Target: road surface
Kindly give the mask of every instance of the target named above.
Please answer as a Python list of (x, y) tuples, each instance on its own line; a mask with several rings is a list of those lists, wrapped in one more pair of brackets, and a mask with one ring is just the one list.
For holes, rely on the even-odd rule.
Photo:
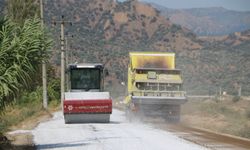
[(170, 149), (181, 150), (197, 150), (206, 149), (206, 148), (184, 140), (169, 132), (163, 130), (157, 129), (149, 125), (136, 123), (137, 124), (127, 123), (123, 111), (113, 110), (113, 114), (111, 116), (111, 123), (107, 124), (64, 124), (62, 112), (56, 112), (51, 120), (40, 124), (32, 131), (34, 138), (34, 142), (37, 148), (37, 149), (44, 150), (50, 149), (57, 150), (123, 150), (166, 150)]

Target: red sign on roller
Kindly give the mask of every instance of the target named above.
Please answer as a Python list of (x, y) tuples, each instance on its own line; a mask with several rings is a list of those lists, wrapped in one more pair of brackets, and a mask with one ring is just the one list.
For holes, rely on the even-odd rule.
[(110, 99), (106, 99), (102, 100), (70, 100), (64, 101), (64, 113), (111, 113), (112, 111), (112, 100)]

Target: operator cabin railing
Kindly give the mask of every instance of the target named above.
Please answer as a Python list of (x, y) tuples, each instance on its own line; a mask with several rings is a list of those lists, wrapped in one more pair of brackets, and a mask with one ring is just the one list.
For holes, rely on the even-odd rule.
[(141, 91), (141, 90), (139, 91), (132, 91), (132, 96), (159, 96), (174, 97), (184, 97), (186, 96), (186, 92), (184, 91), (161, 91), (145, 90)]
[(186, 92), (182, 91), (181, 87), (183, 82), (181, 78), (181, 71), (179, 70), (174, 69), (154, 68), (137, 68), (133, 71), (132, 76), (132, 80), (134, 89), (131, 91), (133, 96), (163, 96), (172, 97), (181, 96), (181, 97), (186, 95)]

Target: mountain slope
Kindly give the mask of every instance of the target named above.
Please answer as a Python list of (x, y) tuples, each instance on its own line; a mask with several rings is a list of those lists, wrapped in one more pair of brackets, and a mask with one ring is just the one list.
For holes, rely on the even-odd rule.
[[(248, 64), (247, 49), (250, 46), (247, 39), (235, 45), (226, 44), (225, 40), (209, 42), (198, 39), (195, 34), (188, 29), (175, 24), (161, 15), (158, 11), (149, 5), (133, 0), (123, 2), (123, 3), (112, 0), (47, 0), (45, 4), (45, 15), (47, 26), (49, 26), (54, 37), (56, 46), (53, 51), (53, 60), (59, 67), (60, 55), (56, 49), (60, 49), (59, 42), (60, 25), (51, 26), (51, 22), (54, 20), (56, 21), (62, 19), (59, 17), (63, 14), (66, 21), (73, 21), (73, 27), (66, 23), (65, 26), (66, 33), (74, 35), (74, 39), (68, 38), (68, 46), (70, 50), (69, 57), (70, 63), (77, 62), (99, 62), (104, 63), (109, 70), (111, 76), (107, 78), (108, 85), (112, 85), (115, 94), (124, 93), (125, 89), (120, 87), (120, 82), (125, 81), (127, 76), (128, 52), (133, 51), (153, 51), (176, 52), (177, 58), (177, 67), (183, 70), (186, 90), (192, 94), (215, 94), (220, 87), (231, 94), (236, 94), (238, 85), (243, 85), (244, 89), (243, 94), (249, 93), (248, 83), (250, 79), (248, 75), (250, 71), (243, 67)], [(246, 62), (240, 63), (243, 58)], [(237, 52), (241, 52), (239, 56)]]
[[(52, 29), (56, 39), (59, 39), (59, 25), (55, 26), (51, 26), (51, 21), (56, 20), (60, 20), (60, 16), (64, 15), (65, 20), (69, 20), (73, 21), (73, 26), (66, 25), (65, 30), (70, 34), (74, 34), (74, 39), (69, 41), (71, 48), (75, 49), (73, 52), (72, 62), (78, 61), (79, 62), (91, 62), (100, 61), (105, 64), (111, 69), (112, 77), (123, 81), (126, 75), (123, 73), (128, 63), (128, 51), (177, 51), (202, 48), (202, 44), (190, 30), (174, 24), (159, 14), (159, 12), (149, 5), (141, 3), (135, 0), (127, 1), (122, 3), (111, 0), (86, 0), (82, 1), (76, 0), (53, 0), (45, 2), (45, 16), (47, 24)], [(54, 54), (54, 59), (57, 58), (56, 61), (59, 65), (59, 59), (58, 54)]]
[[(71, 0), (56, 0), (52, 1), (47, 1), (46, 10), (48, 21), (58, 18), (58, 14), (64, 15), (68, 20), (73, 20), (75, 23), (73, 27), (78, 30), (78, 34), (81, 34), (85, 32), (93, 32), (94, 34), (99, 33), (93, 36), (98, 36), (99, 39), (107, 41), (124, 40), (130, 44), (140, 45), (142, 41), (146, 43), (151, 42), (147, 45), (153, 50), (178, 50), (187, 47), (194, 49), (198, 49), (202, 47), (192, 36), (195, 36), (189, 30), (173, 24), (160, 15), (158, 11), (146, 4), (141, 3), (135, 0), (127, 1), (122, 3), (111, 0), (102, 0), (104, 1), (92, 0), (79, 1)], [(67, 12), (67, 14), (63, 14), (63, 12)], [(181, 42), (186, 41), (185, 44)], [(193, 47), (189, 46), (193, 44)], [(192, 37), (193, 39), (189, 38)]]
[(0, 16), (3, 16), (4, 12), (4, 6), (6, 5), (4, 0), (0, 1)]
[[(110, 75), (107, 79), (108, 84), (112, 89), (112, 93), (118, 96), (124, 92), (125, 88), (120, 85), (120, 82), (125, 81), (127, 76), (128, 52), (133, 51), (167, 51), (175, 52), (177, 56), (177, 68), (182, 69), (183, 73), (186, 90), (191, 94), (217, 94), (220, 87), (230, 94), (237, 94), (238, 87), (242, 85), (243, 95), (250, 95), (250, 70), (248, 69), (250, 65), (250, 55), (249, 50), (250, 44), (250, 34), (249, 30), (234, 33), (217, 38), (205, 37), (201, 38), (197, 38), (193, 32), (184, 27), (174, 24), (169, 20), (160, 14), (160, 12), (149, 5), (141, 3), (135, 0), (132, 0), (121, 3), (113, 0), (45, 0), (45, 21), (55, 41), (55, 45), (52, 51), (52, 57), (51, 61), (60, 68), (60, 23), (54, 24), (52, 22), (61, 20), (61, 16), (64, 15), (64, 20), (73, 22), (72, 27), (67, 21), (65, 24), (66, 37), (69, 60), (70, 63), (79, 62), (99, 62), (104, 63), (109, 70)], [(191, 18), (187, 16), (183, 19), (188, 20)], [(69, 37), (74, 34), (74, 38)]]
[[(54, 46), (51, 52), (51, 62), (57, 66), (56, 76), (59, 76), (60, 71), (60, 21), (64, 15), (66, 39), (65, 43), (67, 43), (66, 47), (69, 63), (82, 62), (99, 62), (104, 63), (109, 70), (110, 75), (107, 79), (108, 86), (113, 84), (114, 90), (120, 89), (124, 90), (124, 87), (120, 88), (120, 82), (126, 81), (127, 76), (128, 52), (133, 51), (165, 51), (182, 53), (182, 51), (191, 51), (187, 55), (192, 55), (191, 49), (197, 50), (203, 48), (203, 42), (195, 37), (197, 36), (186, 28), (174, 24), (160, 15), (159, 11), (147, 4), (142, 3), (136, 0), (130, 0), (122, 3), (115, 0), (44, 0), (44, 15), (46, 26), (54, 39)], [(73, 39), (68, 35), (74, 35)], [(69, 22), (69, 21), (73, 23), (72, 27)], [(0, 6), (2, 8), (5, 6)]]
[(191, 30), (197, 34), (200, 35), (223, 35), (235, 32), (240, 32), (246, 30), (250, 28), (250, 12), (244, 12), (228, 10), (221, 7), (202, 8), (184, 9), (171, 9), (160, 6), (156, 4), (152, 4), (154, 7), (160, 10), (162, 15), (168, 18), (174, 23), (178, 24)]
[(230, 94), (237, 95), (238, 91), (241, 85), (243, 95), (250, 95), (250, 70), (248, 69), (250, 65), (250, 50), (249, 52), (250, 44), (250, 30), (245, 30), (247, 31), (233, 33), (229, 35), (219, 39), (207, 40), (207, 41), (203, 49), (196, 53), (197, 54), (189, 57), (183, 56), (179, 57), (179, 65), (184, 72), (185, 77), (186, 81), (186, 88), (189, 89), (189, 93), (197, 94), (197, 92), (200, 94), (213, 94), (218, 93), (220, 88), (224, 91)]

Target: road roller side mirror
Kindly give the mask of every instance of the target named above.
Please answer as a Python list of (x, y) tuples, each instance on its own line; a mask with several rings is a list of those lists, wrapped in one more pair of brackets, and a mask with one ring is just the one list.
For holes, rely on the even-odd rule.
[(109, 76), (109, 72), (106, 68), (104, 71), (104, 75), (105, 77)]

